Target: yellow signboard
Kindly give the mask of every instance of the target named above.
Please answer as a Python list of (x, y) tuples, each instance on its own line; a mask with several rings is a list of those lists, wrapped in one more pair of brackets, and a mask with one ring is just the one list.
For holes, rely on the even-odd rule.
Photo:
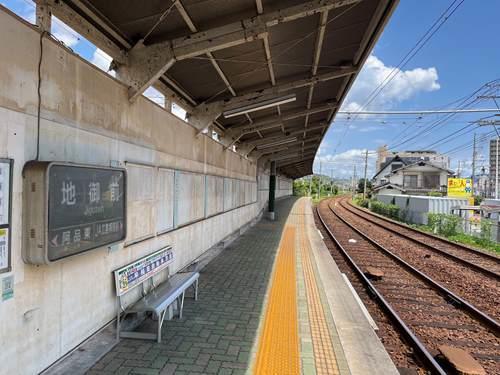
[(448, 178), (448, 196), (457, 197), (471, 197), (473, 192), (472, 191), (472, 178)]

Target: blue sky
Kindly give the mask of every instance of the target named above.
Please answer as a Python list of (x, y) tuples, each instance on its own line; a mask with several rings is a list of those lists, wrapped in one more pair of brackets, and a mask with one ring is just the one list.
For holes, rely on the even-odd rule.
[[(454, 101), (470, 94), (487, 82), (500, 78), (500, 49), (498, 45), (500, 0), (465, 0), (457, 10), (415, 56), (402, 69), (366, 109), (377, 110), (415, 110), (455, 108)], [(368, 174), (374, 173), (376, 147), (386, 144), (396, 150), (430, 148), (442, 152), (450, 152), (451, 168), (455, 170), (460, 160), (464, 175), (471, 174), (472, 149), (470, 145), (475, 131), (479, 140), (476, 174), (483, 165), (487, 169), (488, 140), (493, 132), (493, 127), (476, 128), (470, 122), (487, 116), (487, 114), (460, 114), (435, 126), (431, 132), (406, 143), (398, 144), (419, 132), (425, 131), (433, 122), (445, 119), (445, 115), (416, 115), (354, 116), (338, 115), (325, 137), (315, 161), (315, 172), (319, 172), (321, 160), (323, 173), (340, 177), (350, 177), (355, 163), (359, 172), (363, 169), (363, 150), (370, 150)], [(353, 86), (341, 110), (352, 110), (362, 107), (369, 95), (392, 70), (450, 4), (453, 0), (401, 0), (399, 5)], [(59, 21), (53, 20), (53, 34), (65, 44), (83, 57), (106, 71), (111, 58)], [(0, 0), (2, 4), (29, 21), (34, 22), (34, 3), (30, 0)], [(478, 100), (469, 108), (496, 108), (492, 100)], [(146, 94), (153, 100), (162, 102), (156, 91), (150, 89)], [(461, 129), (450, 141), (449, 135)], [(432, 144), (440, 139), (444, 140), (436, 145)], [(494, 93), (500, 95), (500, 89)]]
[[(500, 78), (500, 49), (498, 45), (500, 0), (465, 1), (457, 10), (395, 78), (367, 108), (374, 110), (399, 110), (457, 108), (448, 104), (471, 93), (488, 81)], [(358, 172), (363, 168), (362, 152), (367, 149), (371, 151), (384, 144), (391, 146), (423, 129), (433, 121), (444, 118), (444, 115), (427, 115), (420, 119), (418, 115), (360, 116), (353, 120), (346, 120), (346, 115), (339, 115), (328, 131), (315, 162), (315, 172), (319, 172), (319, 161), (322, 160), (322, 170), (339, 177), (352, 175), (353, 164), (357, 164)], [(412, 47), (449, 5), (451, 1), (432, 1), (402, 0), (397, 8), (354, 85), (342, 109), (354, 109), (366, 102), (366, 98)], [(435, 142), (465, 127), (454, 139), (447, 138), (430, 148), (442, 152), (454, 151), (449, 154), (452, 169), (456, 170), (460, 160), (464, 174), (471, 174), (472, 147), (464, 144), (472, 142), (475, 127), (470, 122), (487, 116), (487, 114), (459, 115), (435, 127), (431, 133), (399, 146), (396, 150), (429, 148)], [(493, 127), (482, 127), (476, 131), (478, 139), (482, 140), (477, 153), (477, 174), (483, 165), (487, 168), (488, 136), (481, 136), (493, 131)], [(492, 100), (480, 100), (469, 108), (496, 108)], [(375, 155), (370, 155), (369, 173), (374, 170)]]

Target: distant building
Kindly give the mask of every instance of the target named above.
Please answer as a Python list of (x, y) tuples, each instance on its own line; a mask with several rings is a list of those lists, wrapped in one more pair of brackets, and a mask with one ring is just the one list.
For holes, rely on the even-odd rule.
[[(497, 139), (495, 138), (490, 140), (489, 153), (490, 157), (489, 158), (489, 176), (490, 188), (491, 196), (494, 196), (496, 187), (495, 180), (496, 177), (500, 182), (500, 176), (497, 176), (496, 167), (497, 158), (497, 154), (500, 150), (500, 138), (499, 141), (499, 150), (496, 149), (497, 143)], [(500, 164), (500, 153), (498, 159)]]
[(423, 150), (393, 151), (389, 151), (385, 145), (378, 148), (377, 152), (376, 171), (380, 171), (383, 167), (395, 157), (398, 156), (407, 164), (414, 163), (418, 161), (425, 161), (430, 162), (434, 165), (439, 167), (448, 169), (450, 166), (450, 161), (449, 156), (437, 153), (436, 151), (428, 150)]
[(486, 171), (484, 167), (482, 167), (480, 173), (475, 175), (474, 188), (474, 194), (483, 197), (490, 197), (491, 195), (490, 182), (490, 177)]
[(373, 176), (373, 189), (375, 193), (384, 194), (398, 194), (427, 195), (431, 191), (441, 192), (445, 194), (447, 190), (447, 178), (453, 176), (453, 171), (425, 160), (410, 161), (397, 155), (387, 162), (383, 164), (381, 169)]

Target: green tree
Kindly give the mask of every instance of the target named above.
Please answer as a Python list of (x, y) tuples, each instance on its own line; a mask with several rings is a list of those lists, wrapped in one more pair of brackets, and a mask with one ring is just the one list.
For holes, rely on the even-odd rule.
[[(364, 189), (364, 178), (360, 178), (358, 182), (357, 191), (358, 193), (362, 193)], [(371, 191), (372, 189), (372, 183), (369, 179), (365, 179), (367, 180), (367, 192)]]

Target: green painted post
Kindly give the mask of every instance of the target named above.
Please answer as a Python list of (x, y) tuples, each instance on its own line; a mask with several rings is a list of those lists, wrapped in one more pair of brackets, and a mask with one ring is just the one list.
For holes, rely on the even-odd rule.
[(275, 200), (276, 178), (276, 162), (272, 160), (271, 165), (269, 187), (269, 194), (268, 207), (269, 219), (274, 220), (275, 218)]

